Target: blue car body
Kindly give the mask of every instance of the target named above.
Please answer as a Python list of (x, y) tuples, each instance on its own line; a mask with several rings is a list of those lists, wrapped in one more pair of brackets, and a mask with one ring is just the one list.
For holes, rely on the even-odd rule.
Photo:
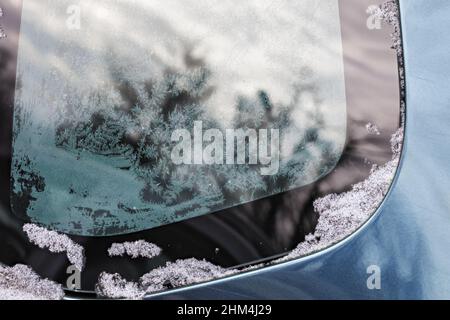
[[(175, 298), (188, 299), (450, 299), (450, 195), (450, 146), (450, 92), (448, 82), (450, 78), (450, 3), (445, 0), (400, 0), (404, 44), (407, 92), (406, 130), (405, 143), (401, 164), (390, 192), (376, 214), (359, 231), (340, 243), (326, 250), (308, 257), (220, 280), (160, 294), (149, 298), (171, 299)], [(372, 264), (378, 266), (381, 273), (381, 289), (368, 290), (367, 280), (370, 276), (367, 271)]]

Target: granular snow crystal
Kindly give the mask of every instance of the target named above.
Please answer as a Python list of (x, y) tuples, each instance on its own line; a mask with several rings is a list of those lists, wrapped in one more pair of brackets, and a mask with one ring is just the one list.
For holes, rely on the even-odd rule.
[(47, 279), (42, 279), (28, 266), (18, 264), (13, 267), (8, 267), (0, 265), (0, 300), (60, 300), (64, 298), (64, 292), (62, 286)]
[(118, 274), (110, 274), (105, 272), (100, 275), (96, 290), (98, 295), (102, 297), (132, 299), (141, 299), (147, 294), (162, 291), (167, 289), (180, 287), (192, 284), (204, 282), (234, 274), (238, 270), (228, 270), (210, 263), (204, 260), (192, 259), (178, 260), (175, 262), (169, 262), (163, 267), (157, 268), (142, 276), (138, 282), (130, 282), (125, 280)]
[(367, 123), (366, 125), (366, 129), (369, 134), (374, 135), (379, 135), (381, 134), (378, 127), (375, 124), (371, 123)]
[(47, 249), (51, 252), (56, 253), (61, 253), (65, 252), (69, 261), (79, 270), (82, 271), (84, 267), (84, 251), (83, 247), (78, 244), (74, 242), (67, 236), (44, 228), (33, 224), (26, 224), (23, 226), (23, 230), (29, 238), (30, 242), (36, 245), (40, 248)]
[(139, 257), (148, 258), (152, 258), (158, 256), (161, 252), (161, 248), (160, 248), (154, 244), (147, 242), (143, 240), (133, 242), (115, 243), (108, 249), (108, 253), (110, 257), (118, 256), (122, 256), (127, 255), (135, 259)]
[[(354, 185), (350, 191), (338, 194), (331, 194), (314, 201), (314, 210), (319, 216), (315, 231), (305, 237), (305, 241), (301, 243), (288, 255), (271, 263), (281, 262), (301, 257), (331, 246), (355, 232), (377, 209), (388, 192), (399, 163), (403, 140), (403, 129), (401, 128), (391, 138), (392, 159), (384, 165), (374, 165), (369, 176), (363, 181)], [(202, 260), (191, 258), (168, 263), (145, 274), (136, 282), (126, 280), (121, 275), (104, 272), (100, 274), (96, 288), (97, 295), (104, 298), (143, 299), (145, 295), (165, 290), (208, 281), (242, 272), (237, 269), (229, 270)], [(0, 299), (63, 299), (64, 292), (61, 286), (49, 280), (40, 278), (30, 267), (23, 265), (8, 267), (0, 266)], [(81, 271), (84, 266), (84, 248), (73, 242), (68, 236), (31, 224), (25, 224), (23, 229), (32, 243), (55, 253), (66, 253), (69, 261)], [(403, 53), (402, 46), (399, 10), (396, 1), (388, 1), (375, 10), (381, 20), (393, 26), (392, 41), (392, 48), (396, 50), (399, 60), (402, 95), (405, 88), (402, 58)], [(141, 240), (133, 242), (115, 243), (108, 249), (109, 256), (123, 256), (152, 258), (161, 254), (161, 250), (157, 245)], [(370, 123), (365, 127), (369, 133), (379, 135), (379, 129)], [(0, 38), (6, 37), (0, 25)], [(264, 266), (260, 264), (245, 270), (250, 270)], [(406, 104), (402, 100), (402, 111)], [(0, 17), (4, 14), (0, 7)]]
[(318, 199), (314, 203), (314, 209), (319, 215), (319, 219), (314, 233), (306, 236), (305, 241), (301, 243), (287, 256), (276, 262), (294, 259), (315, 252), (330, 246), (340, 241), (354, 232), (373, 214), (381, 203), (388, 192), (399, 163), (403, 139), (403, 129), (401, 128), (391, 137), (391, 146), (393, 154), (391, 161), (382, 166), (374, 166), (369, 177), (364, 181), (354, 185), (350, 191), (339, 194), (331, 194)]
[[(400, 128), (391, 138), (392, 159), (383, 166), (374, 166), (369, 177), (365, 180), (353, 186), (351, 191), (339, 194), (333, 194), (317, 199), (314, 203), (314, 209), (320, 216), (315, 232), (306, 236), (305, 241), (301, 243), (288, 255), (272, 263), (281, 262), (303, 256), (320, 250), (330, 246), (342, 240), (358, 229), (376, 210), (388, 192), (400, 159), (403, 139), (403, 128)], [(110, 274), (105, 272), (100, 275), (96, 289), (98, 295), (102, 297), (133, 299), (141, 299), (147, 294), (198, 283), (220, 278), (240, 272), (254, 270), (251, 267), (240, 271), (236, 269), (230, 270), (212, 264), (204, 260), (192, 259), (178, 260), (173, 263), (169, 262), (163, 267), (157, 268), (142, 276), (138, 282), (130, 282), (124, 279), (118, 274)]]

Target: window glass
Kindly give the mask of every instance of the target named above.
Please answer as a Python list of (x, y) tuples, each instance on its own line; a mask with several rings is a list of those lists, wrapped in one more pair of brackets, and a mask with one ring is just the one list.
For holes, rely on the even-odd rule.
[(44, 0), (37, 2), (27, 1), (23, 3), (18, 62), (18, 84), (15, 101), (13, 191), (13, 206), (17, 214), (58, 230), (79, 235), (110, 235), (143, 230), (209, 213), (311, 184), (332, 170), (341, 156), (346, 137), (346, 106), (344, 70), (338, 1), (221, 1), (217, 0), (159, 1), (100, 1)]

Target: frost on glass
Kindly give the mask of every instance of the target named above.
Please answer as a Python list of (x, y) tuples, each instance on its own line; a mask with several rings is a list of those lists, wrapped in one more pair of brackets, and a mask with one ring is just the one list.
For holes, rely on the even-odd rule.
[[(108, 235), (142, 230), (205, 214), (309, 184), (331, 171), (341, 155), (346, 135), (346, 105), (338, 4), (338, 0), (276, 1), (144, 1), (77, 1), (75, 7), (70, 0), (25, 1), (23, 6), (14, 120), (14, 151), (12, 171), (12, 203), (15, 213), (32, 221), (63, 232), (86, 235)], [(175, 164), (171, 156), (174, 145), (170, 137), (176, 129), (185, 129), (192, 133), (197, 122), (202, 121), (203, 130), (214, 129), (224, 132), (228, 129), (277, 129), (280, 135), (279, 169), (272, 175), (261, 175), (262, 164), (231, 165)]]

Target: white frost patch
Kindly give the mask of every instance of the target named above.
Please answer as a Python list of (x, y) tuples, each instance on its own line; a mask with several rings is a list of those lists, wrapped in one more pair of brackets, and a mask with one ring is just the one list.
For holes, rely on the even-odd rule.
[(26, 224), (23, 226), (23, 230), (27, 235), (31, 243), (35, 244), (40, 248), (44, 248), (54, 253), (61, 253), (65, 252), (69, 261), (79, 270), (82, 271), (84, 267), (84, 251), (83, 247), (78, 244), (74, 242), (67, 236), (44, 228), (33, 224)]
[[(389, 189), (399, 163), (403, 139), (403, 128), (401, 128), (391, 138), (392, 159), (383, 166), (374, 166), (369, 177), (364, 181), (354, 185), (351, 191), (340, 194), (333, 194), (317, 199), (314, 203), (314, 208), (320, 217), (314, 234), (309, 234), (302, 243), (288, 255), (271, 263), (277, 263), (297, 258), (326, 248), (342, 240), (357, 230), (374, 213), (385, 197)], [(141, 299), (147, 294), (217, 279), (240, 272), (253, 270), (264, 265), (253, 266), (243, 270), (228, 270), (205, 261), (193, 259), (178, 260), (174, 263), (167, 262), (166, 266), (155, 269), (144, 275), (136, 282), (130, 282), (124, 279), (118, 274), (111, 274), (104, 272), (100, 275), (96, 289), (98, 296), (112, 298)]]
[[(374, 166), (369, 177), (364, 181), (353, 186), (351, 191), (340, 194), (332, 194), (316, 200), (314, 204), (315, 210), (320, 216), (315, 232), (307, 236), (301, 244), (287, 256), (275, 262), (297, 258), (328, 247), (340, 241), (358, 229), (374, 212), (387, 194), (399, 162), (403, 138), (403, 129), (399, 129), (397, 133), (393, 135), (391, 142), (393, 157), (389, 162), (382, 166)], [(239, 270), (227, 270), (206, 261), (200, 261), (192, 258), (169, 263), (165, 266), (155, 269), (144, 275), (136, 282), (131, 282), (124, 279), (118, 274), (111, 274), (104, 272), (100, 275), (96, 290), (100, 297), (135, 299), (141, 299), (147, 294), (178, 287), (208, 281), (237, 273)], [(18, 265), (12, 268), (7, 268), (0, 266), (0, 298), (49, 299), (60, 299), (65, 295), (61, 286), (48, 280), (41, 280), (28, 266)], [(24, 230), (32, 242), (43, 248), (47, 248), (53, 252), (67, 252), (69, 260), (81, 270), (84, 263), (83, 248), (72, 242), (67, 236), (33, 225), (29, 224), (24, 226)], [(393, 47), (402, 58), (402, 46), (400, 34), (399, 15), (397, 4), (393, 0), (381, 5), (377, 12), (384, 21), (394, 26), (394, 31), (392, 35)], [(114, 244), (108, 251), (110, 255), (120, 255), (127, 254), (133, 257), (144, 256), (152, 251), (142, 251), (142, 243), (136, 247), (130, 244)], [(368, 131), (376, 132), (369, 126)], [(257, 268), (254, 266), (247, 269)], [(401, 78), (403, 71), (401, 67)]]
[(369, 134), (374, 135), (379, 135), (381, 134), (378, 127), (374, 124), (369, 122), (369, 123), (366, 124), (366, 129)]
[(392, 43), (391, 48), (395, 50), (397, 54), (399, 66), (399, 72), (401, 95), (402, 100), (401, 103), (401, 115), (402, 127), (405, 123), (405, 106), (406, 86), (405, 73), (403, 51), (403, 47), (401, 33), (400, 13), (397, 1), (393, 0), (389, 0), (373, 10), (370, 14), (376, 15), (380, 19), (387, 24), (392, 26), (394, 30), (391, 34)]
[(42, 279), (28, 266), (18, 264), (13, 267), (7, 267), (0, 265), (0, 300), (61, 300), (64, 296), (64, 292), (62, 286), (47, 279)]
[(118, 274), (112, 274), (104, 272), (99, 275), (99, 280), (96, 287), (97, 294), (101, 297), (104, 297), (114, 299), (130, 299), (135, 300), (142, 299), (145, 295), (145, 291), (141, 288), (139, 284), (135, 282), (131, 282), (124, 279)]
[(125, 280), (118, 274), (110, 274), (105, 272), (100, 275), (96, 290), (98, 295), (102, 297), (133, 299), (141, 299), (147, 294), (188, 285), (204, 282), (234, 274), (238, 270), (227, 270), (203, 260), (192, 259), (178, 260), (173, 263), (169, 262), (163, 267), (157, 268), (142, 276), (138, 282), (129, 282)]
[(393, 155), (392, 160), (382, 166), (374, 166), (369, 177), (364, 181), (353, 186), (352, 190), (341, 194), (332, 194), (316, 200), (314, 203), (314, 210), (320, 215), (317, 227), (314, 233), (307, 236), (301, 244), (287, 256), (276, 262), (284, 261), (296, 258), (321, 250), (334, 244), (342, 240), (357, 230), (374, 213), (385, 197), (389, 189), (399, 163), (400, 156), (403, 138), (403, 129), (399, 129), (391, 138), (391, 144)]
[(133, 242), (115, 243), (111, 244), (113, 245), (108, 249), (108, 253), (110, 257), (117, 256), (122, 256), (126, 255), (130, 256), (134, 259), (139, 257), (148, 258), (152, 258), (158, 256), (163, 251), (159, 247), (154, 244), (147, 242), (143, 240)]
[(403, 53), (401, 35), (401, 30), (399, 14), (399, 8), (396, 0), (391, 0), (384, 3), (370, 13), (373, 14), (386, 23), (394, 27), (394, 31), (391, 35), (392, 41), (392, 48), (396, 50), (398, 56), (402, 56)]

